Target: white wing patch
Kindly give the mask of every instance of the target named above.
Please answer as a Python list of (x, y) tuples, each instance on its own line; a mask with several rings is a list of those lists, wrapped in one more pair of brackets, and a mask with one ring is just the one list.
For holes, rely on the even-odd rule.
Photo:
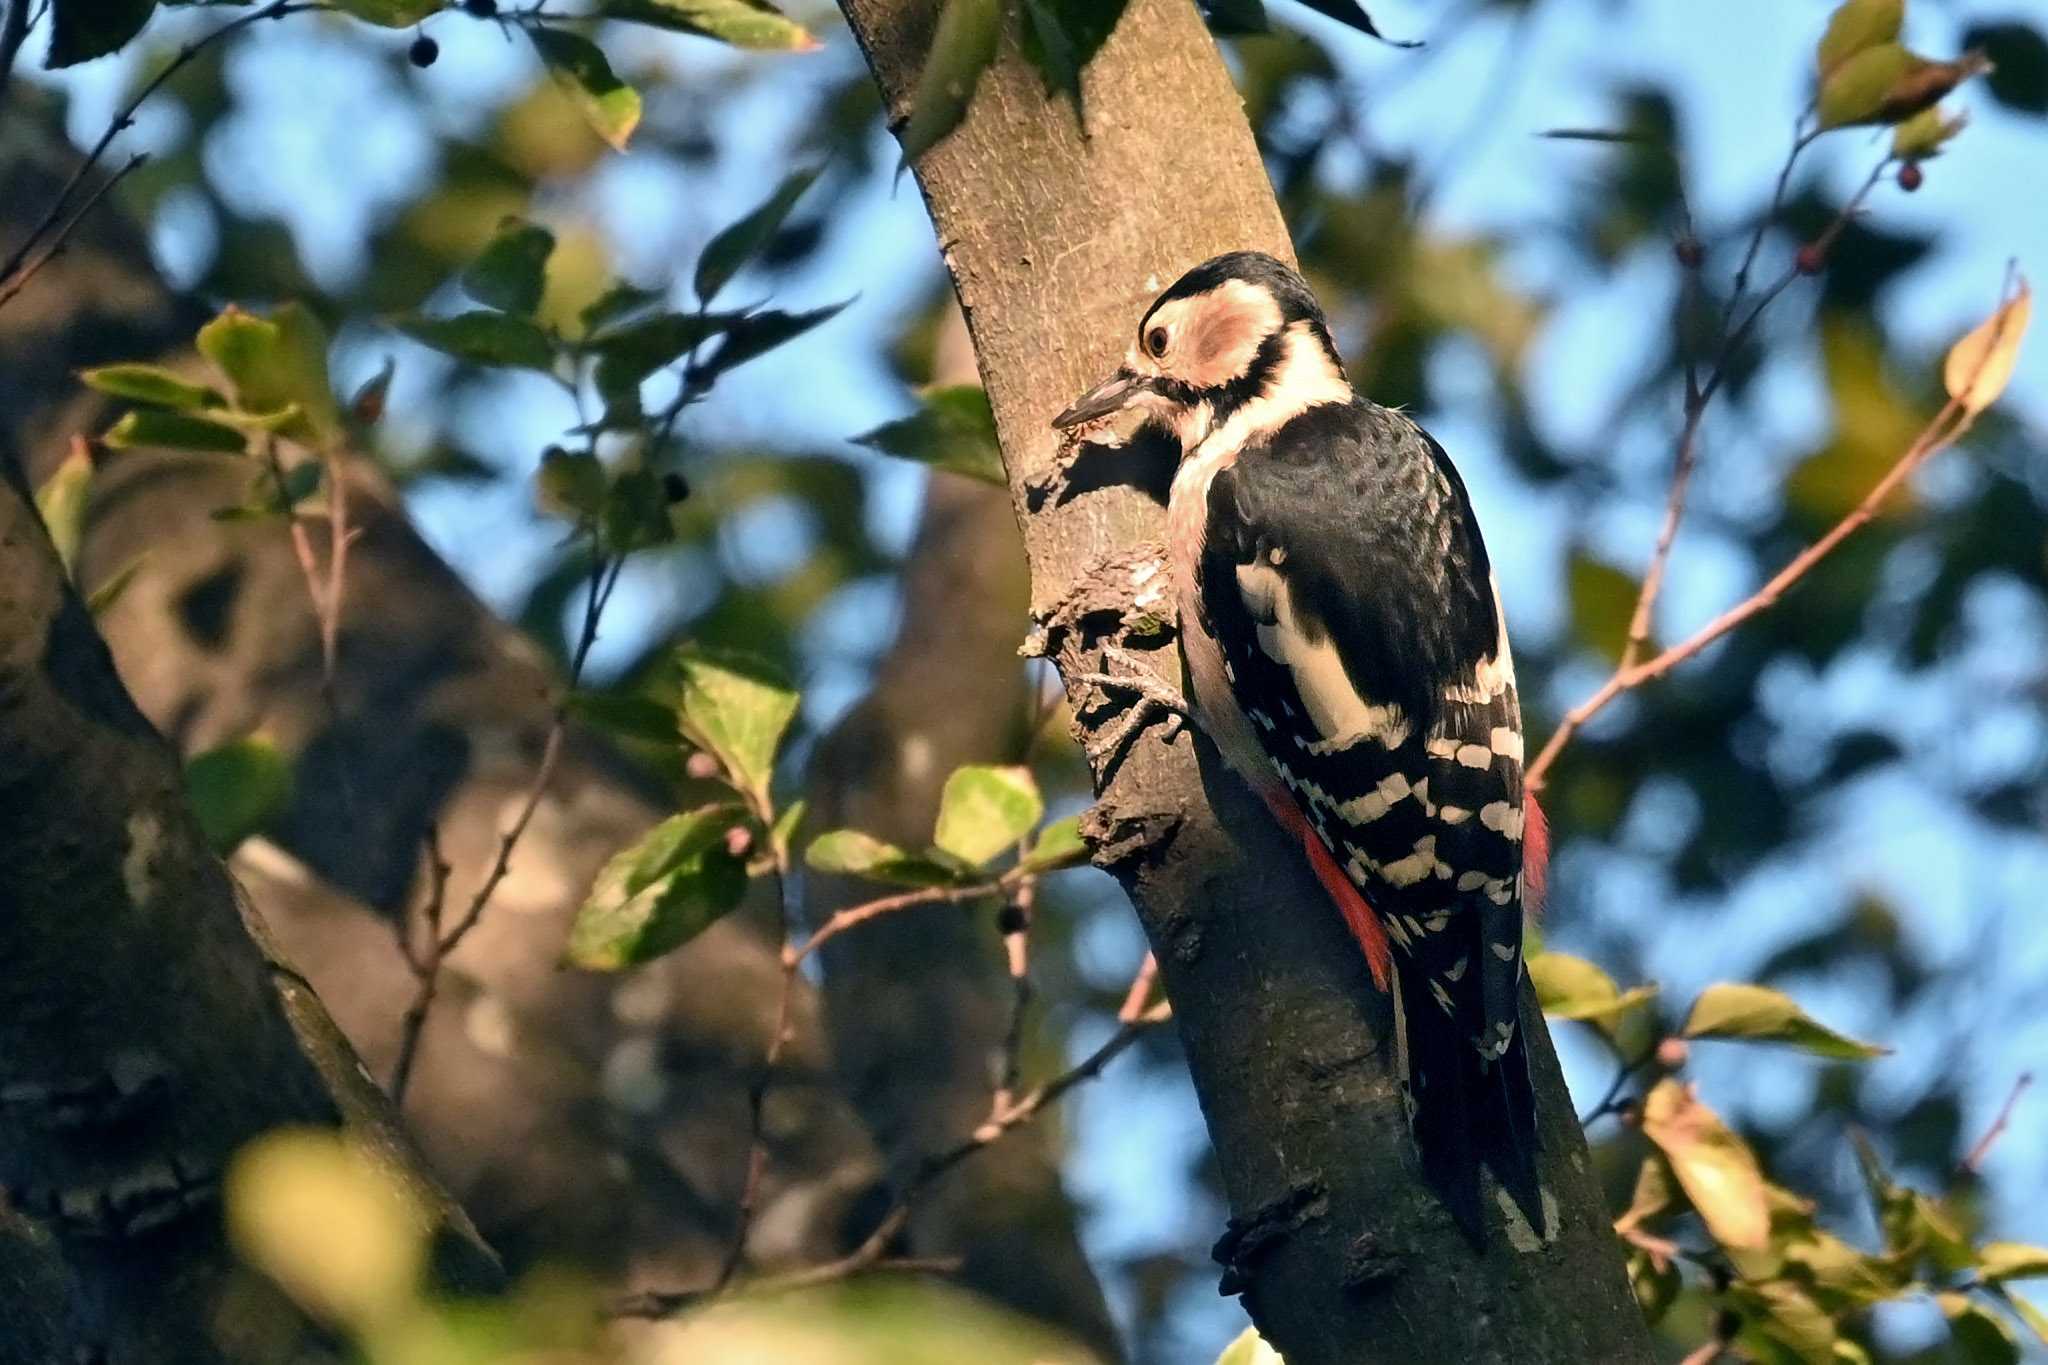
[(1411, 732), (1410, 722), (1398, 706), (1369, 702), (1354, 688), (1332, 638), (1324, 631), (1313, 642), (1300, 625), (1290, 584), (1276, 568), (1262, 558), (1236, 569), (1237, 586), (1255, 626), (1259, 647), (1268, 657), (1288, 668), (1314, 728), (1323, 738), (1303, 745), (1311, 754), (1327, 755), (1369, 740), (1394, 749), (1405, 743)]

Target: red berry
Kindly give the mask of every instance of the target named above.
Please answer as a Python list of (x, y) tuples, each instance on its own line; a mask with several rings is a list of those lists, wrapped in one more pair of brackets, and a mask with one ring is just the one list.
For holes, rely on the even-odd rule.
[(413, 43), (408, 52), (408, 59), (416, 68), (427, 68), (436, 61), (439, 51), (438, 43), (431, 36), (421, 35)]
[(725, 844), (727, 853), (735, 859), (747, 857), (753, 845), (753, 832), (745, 825), (735, 825), (726, 831)]
[(1703, 249), (1698, 239), (1689, 236), (1678, 239), (1674, 246), (1674, 253), (1679, 264), (1687, 270), (1699, 269), (1704, 259)]
[(1662, 1067), (1668, 1070), (1675, 1070), (1684, 1066), (1689, 1056), (1689, 1048), (1686, 1040), (1676, 1037), (1667, 1037), (1660, 1042), (1656, 1050), (1656, 1061)]
[(1919, 190), (1924, 182), (1924, 174), (1918, 163), (1908, 162), (1899, 169), (1897, 183), (1901, 190), (1910, 193)]
[(1799, 250), (1795, 259), (1796, 269), (1802, 274), (1809, 276), (1819, 275), (1825, 264), (1825, 250), (1819, 242), (1804, 244)]
[(713, 755), (703, 751), (697, 751), (690, 754), (685, 764), (686, 775), (695, 780), (712, 780), (720, 776), (721, 768), (719, 762)]

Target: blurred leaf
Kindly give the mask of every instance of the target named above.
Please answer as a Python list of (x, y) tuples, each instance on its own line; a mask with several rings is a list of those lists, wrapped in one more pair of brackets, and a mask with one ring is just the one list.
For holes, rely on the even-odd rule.
[(787, 866), (791, 849), (807, 814), (808, 804), (807, 799), (798, 799), (788, 804), (778, 815), (768, 831), (771, 846), (775, 853), (778, 866)]
[(263, 318), (231, 305), (199, 330), (197, 349), (227, 377), (237, 407), (249, 413), (283, 413), (295, 407), (298, 411), (276, 427), (280, 434), (313, 445), (328, 447), (341, 436), (339, 410), (332, 390), (327, 361), (328, 335), (319, 320), (300, 303), (285, 303)]
[(1959, 1352), (1962, 1365), (2017, 1365), (2021, 1358), (2019, 1346), (2003, 1320), (1964, 1293), (1948, 1292), (1936, 1294), (1936, 1301), (1948, 1321), (1952, 1343)]
[(1785, 482), (1788, 501), (1815, 523), (1830, 524), (1857, 506), (1917, 437), (1923, 424), (1920, 414), (1903, 399), (1886, 371), (1883, 338), (1864, 322), (1832, 314), (1821, 321), (1821, 351), (1834, 411), (1834, 434), (1827, 445), (1795, 467)]
[(1824, 79), (1847, 59), (1867, 49), (1896, 41), (1902, 28), (1905, 7), (1904, 0), (1845, 0), (1833, 14), (1817, 49), (1816, 66), (1819, 76)]
[(1683, 1084), (1670, 1078), (1659, 1081), (1644, 1099), (1641, 1130), (1665, 1154), (1679, 1183), (1719, 1244), (1728, 1249), (1761, 1250), (1767, 1243), (1770, 1227), (1764, 1180), (1750, 1148)]
[(536, 500), (543, 510), (578, 523), (594, 521), (603, 510), (607, 489), (606, 470), (596, 456), (584, 451), (571, 452), (551, 446), (543, 454), (536, 476)]
[(148, 555), (146, 551), (137, 555), (92, 589), (86, 600), (88, 611), (96, 617), (110, 610), (120, 599), (147, 561)]
[(81, 438), (74, 438), (68, 455), (35, 492), (35, 502), (56, 551), (67, 573), (75, 577), (77, 552), (81, 543), (93, 472), (90, 449)]
[(336, 8), (371, 23), (390, 28), (406, 28), (417, 24), (444, 7), (444, 0), (335, 0)]
[(1912, 59), (1904, 47), (1896, 42), (1886, 42), (1858, 49), (1838, 63), (1823, 80), (1817, 100), (1819, 126), (1824, 129), (1842, 127), (1875, 118), (1895, 85), (1906, 75)]
[(51, 44), (43, 65), (51, 70), (66, 67), (115, 52), (141, 31), (153, 13), (156, 0), (53, 0)]
[(1067, 95), (1080, 107), (1082, 72), (1114, 30), (1126, 6), (1127, 0), (1025, 0), (1023, 46), (1026, 57), (1039, 72), (1048, 92)]
[(1263, 1339), (1256, 1327), (1247, 1326), (1223, 1351), (1217, 1358), (1215, 1365), (1285, 1365), (1280, 1354)]
[(2023, 277), (2019, 279), (2015, 290), (1990, 317), (1952, 347), (1945, 360), (1943, 375), (1945, 388), (1970, 416), (1979, 413), (1995, 403), (2010, 381), (2031, 315), (2031, 289)]
[(609, 407), (625, 405), (637, 411), (639, 385), (651, 375), (678, 360), (704, 342), (734, 326), (740, 320), (737, 314), (697, 313), (663, 313), (621, 326), (591, 344), (598, 357), (594, 384)]
[(564, 30), (532, 24), (523, 27), (559, 84), (570, 94), (586, 121), (613, 149), (623, 152), (641, 117), (642, 102), (638, 91), (615, 76), (603, 52), (587, 39)]
[(1607, 973), (1585, 959), (1562, 953), (1547, 951), (1529, 957), (1525, 963), (1544, 1013), (1552, 1017), (1591, 1023), (1611, 1037), (1620, 1017), (1654, 999), (1658, 988), (1649, 984), (1621, 991)]
[(743, 863), (726, 850), (726, 833), (746, 817), (739, 807), (721, 803), (670, 817), (606, 863), (576, 916), (565, 953), (568, 963), (591, 970), (615, 970), (650, 961), (689, 941), (741, 902), (748, 877)]
[(274, 822), (290, 802), (293, 783), (291, 760), (269, 739), (253, 735), (195, 755), (184, 765), (184, 781), (187, 797), (213, 850), (224, 855)]
[(1387, 39), (1378, 29), (1359, 0), (1300, 0), (1305, 6), (1392, 46), (1400, 48), (1415, 48), (1423, 46), (1420, 42)]
[(2042, 1345), (2048, 1346), (2048, 1316), (2026, 1299), (2013, 1293), (2002, 1285), (1993, 1290), (1996, 1297), (2022, 1321)]
[(1573, 550), (1567, 566), (1567, 589), (1571, 604), (1574, 633), (1580, 641), (1610, 663), (1619, 662), (1625, 649), (1640, 586), (1632, 576), (1582, 551)]
[(1746, 1348), (1758, 1345), (1757, 1336), (1790, 1351), (1793, 1359), (1809, 1365), (1834, 1365), (1837, 1334), (1833, 1320), (1801, 1287), (1784, 1280), (1738, 1282), (1729, 1295), (1743, 1313), (1744, 1327), (1739, 1339)]
[(530, 316), (539, 306), (546, 283), (547, 264), (555, 246), (555, 236), (547, 229), (515, 217), (502, 221), (495, 235), (462, 275), (463, 286), (471, 296), (490, 307), (506, 312)]
[(1987, 67), (1982, 53), (1969, 53), (1954, 61), (1933, 61), (1917, 57), (1910, 58), (1906, 71), (1888, 90), (1876, 114), (1876, 122), (1895, 124), (1907, 120), (1933, 107), (1967, 80), (1982, 73)]
[(1007, 483), (989, 401), (980, 385), (956, 385), (930, 388), (921, 395), (923, 407), (915, 414), (883, 424), (854, 439), (856, 444), (971, 477), (1001, 487)]
[(1647, 1324), (1653, 1327), (1665, 1317), (1683, 1286), (1681, 1277), (1676, 1265), (1667, 1258), (1652, 1258), (1647, 1252), (1637, 1249), (1628, 1257), (1627, 1270), (1632, 1290)]
[(146, 364), (115, 364), (80, 371), (80, 377), (89, 387), (112, 396), (161, 407), (182, 410), (225, 406), (226, 398), (215, 388), (186, 381), (165, 368)]
[(1962, 36), (1963, 49), (1983, 51), (1992, 65), (1986, 81), (1994, 98), (2016, 111), (2036, 115), (2048, 114), (2048, 40), (2038, 28), (2016, 21), (1973, 24)]
[(1670, 1211), (1677, 1204), (1678, 1192), (1674, 1175), (1668, 1161), (1653, 1151), (1645, 1156), (1639, 1169), (1629, 1206), (1613, 1225), (1618, 1233), (1624, 1233), (1641, 1227)]
[(531, 322), (506, 314), (481, 309), (447, 317), (410, 316), (397, 319), (394, 325), (407, 336), (445, 354), (473, 364), (489, 366), (516, 366), (548, 372), (553, 368), (554, 350), (545, 334)]
[(962, 881), (960, 875), (950, 868), (858, 831), (844, 829), (826, 833), (813, 840), (805, 852), (805, 865), (816, 871), (916, 887), (944, 885)]
[(242, 1258), (273, 1280), (304, 1308), (328, 1321), (359, 1329), (390, 1320), (412, 1306), (425, 1265), (430, 1220), (386, 1161), (343, 1132), (303, 1129), (273, 1129), (237, 1152), (222, 1184), (228, 1237)]
[(616, 281), (595, 300), (581, 311), (580, 321), (585, 332), (593, 334), (663, 301), (666, 296), (662, 291), (641, 288), (626, 281)]
[(247, 448), (247, 439), (241, 431), (212, 421), (166, 410), (139, 409), (126, 414), (100, 438), (102, 444), (115, 449), (152, 448), (208, 453), (244, 454)]
[(790, 173), (767, 200), (713, 237), (702, 252), (695, 271), (694, 288), (699, 301), (707, 305), (731, 278), (773, 237), (797, 201), (818, 177), (819, 169), (813, 168)]
[(692, 378), (699, 381), (709, 381), (747, 361), (778, 347), (831, 318), (851, 303), (851, 299), (799, 314), (767, 309), (746, 315), (731, 324), (717, 350), (691, 372)]
[(1021, 864), (1027, 871), (1041, 873), (1081, 865), (1088, 861), (1090, 849), (1080, 834), (1080, 816), (1074, 815), (1045, 825), (1038, 833)]
[(1744, 983), (1718, 983), (1705, 988), (1696, 999), (1681, 1034), (1688, 1038), (1742, 1039), (1788, 1044), (1819, 1056), (1850, 1060), (1866, 1059), (1888, 1054), (1889, 1049), (1860, 1042), (1824, 1027), (1806, 1015), (1788, 995), (1766, 987)]
[(899, 137), (905, 167), (915, 162), (961, 124), (983, 71), (994, 61), (1001, 27), (1001, 11), (997, 0), (944, 0), (932, 41), (912, 97), (912, 112)]
[(2009, 1242), (1990, 1242), (1978, 1248), (1976, 1254), (1977, 1272), (1983, 1280), (1994, 1283), (2008, 1279), (2048, 1277), (2048, 1247)]
[(805, 27), (788, 18), (766, 0), (601, 0), (595, 11), (597, 15), (716, 39), (738, 47), (759, 50), (808, 51), (821, 45)]
[(777, 750), (797, 710), (799, 697), (778, 669), (755, 656), (688, 643), (675, 653), (680, 676), (679, 714), (682, 731), (691, 742), (717, 756), (736, 789), (753, 797), (756, 811), (771, 810), (770, 787)]
[(1945, 1208), (1938, 1201), (1893, 1181), (1868, 1137), (1858, 1129), (1850, 1129), (1850, 1139), (1871, 1198), (1888, 1253), (1908, 1274), (1925, 1258), (1944, 1274), (1958, 1274), (1972, 1266), (1976, 1254)]
[(1043, 800), (1029, 770), (1024, 767), (969, 765), (955, 769), (944, 786), (934, 836), (936, 848), (972, 867), (981, 867), (1023, 838), (1043, 817)]
[(364, 427), (374, 426), (382, 420), (386, 409), (390, 385), (396, 373), (396, 359), (387, 355), (380, 369), (361, 385), (350, 398), (347, 409), (350, 420)]
[(1930, 107), (1895, 127), (1891, 154), (1896, 158), (1909, 161), (1926, 160), (1938, 155), (1942, 146), (1960, 133), (1967, 123), (1967, 115), (1961, 113), (1946, 117), (1938, 107)]

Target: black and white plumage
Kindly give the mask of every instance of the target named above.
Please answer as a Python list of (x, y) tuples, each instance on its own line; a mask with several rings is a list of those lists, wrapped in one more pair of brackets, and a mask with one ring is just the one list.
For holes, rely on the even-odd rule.
[(1062, 427), (1098, 421), (1132, 408), (1176, 431), (1183, 451), (1169, 506), (1169, 544), (1193, 699), (1205, 729), (1303, 847), (1385, 987), (1392, 981), (1414, 1133), (1426, 1173), (1469, 1234), (1481, 1238), (1480, 1166), (1487, 1166), (1535, 1229), (1543, 1229), (1533, 1096), (1519, 1024), (1523, 908), (1541, 874), (1541, 818), (1523, 795), (1521, 722), (1506, 631), (1484, 544), (1462, 481), (1442, 448), (1407, 417), (1358, 397), (1346, 381), (1321, 311), (1302, 278), (1272, 257), (1240, 252), (1201, 264), (1153, 302), (1123, 368), (1055, 420)]

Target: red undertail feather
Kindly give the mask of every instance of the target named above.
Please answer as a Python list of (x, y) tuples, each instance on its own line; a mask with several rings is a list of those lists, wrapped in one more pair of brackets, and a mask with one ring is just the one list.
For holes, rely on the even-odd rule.
[(1392, 961), (1390, 944), (1378, 918), (1329, 848), (1284, 791), (1275, 790), (1263, 793), (1271, 811), (1285, 831), (1300, 838), (1312, 870), (1339, 909), (1350, 932), (1364, 951), (1375, 985), (1383, 991), (1389, 989)]
[(1550, 847), (1547, 820), (1535, 796), (1529, 793), (1524, 797), (1525, 811), (1523, 854), (1523, 900), (1525, 916), (1532, 920), (1541, 916), (1547, 889), (1547, 876)]

